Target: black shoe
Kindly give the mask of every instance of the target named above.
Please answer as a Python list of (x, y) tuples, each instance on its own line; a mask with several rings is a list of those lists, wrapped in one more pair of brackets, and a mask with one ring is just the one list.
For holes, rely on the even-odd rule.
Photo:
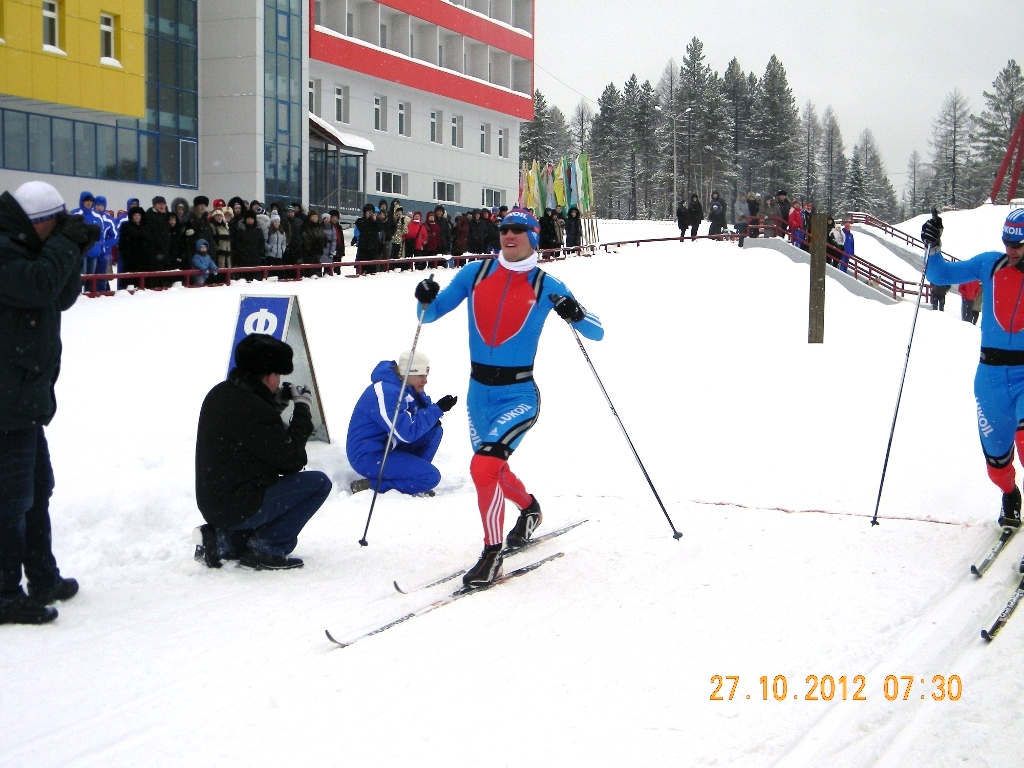
[(1016, 486), (1011, 493), (1003, 495), (1002, 506), (1002, 510), (998, 522), (1000, 526), (1007, 526), (1016, 528), (1021, 526), (1021, 516), (1020, 516), (1022, 501), (1021, 492)]
[(371, 489), (371, 481), (366, 478), (361, 478), (353, 481), (350, 485), (350, 490), (352, 494), (354, 494)]
[(412, 494), (416, 497), (423, 498), (432, 498), (436, 495), (434, 490), (430, 489), (420, 493)]
[(31, 599), (42, 605), (49, 605), (58, 600), (63, 601), (68, 600), (75, 596), (79, 590), (79, 583), (73, 578), (68, 578), (58, 577), (58, 580), (54, 587), (44, 592), (36, 590), (29, 584), (28, 594)]
[(533, 501), (527, 508), (521, 510), (519, 518), (513, 528), (506, 537), (506, 546), (510, 549), (517, 549), (523, 547), (532, 537), (533, 533), (540, 525), (543, 519), (540, 506), (534, 496)]
[(499, 544), (485, 547), (479, 560), (463, 577), (464, 586), (473, 588), (487, 586), (502, 575), (502, 567), (503, 557), (502, 553), (503, 545)]
[(194, 559), (210, 568), (219, 568), (223, 565), (218, 553), (217, 536), (216, 529), (207, 523), (194, 529), (192, 538), (196, 545)]
[(41, 624), (48, 623), (57, 618), (58, 614), (56, 609), (42, 604), (27, 596), (20, 591), (8, 597), (0, 597), (0, 624)]
[(283, 570), (303, 567), (304, 563), (300, 558), (267, 554), (251, 548), (246, 548), (245, 552), (240, 559), (239, 564), (244, 567), (260, 570)]

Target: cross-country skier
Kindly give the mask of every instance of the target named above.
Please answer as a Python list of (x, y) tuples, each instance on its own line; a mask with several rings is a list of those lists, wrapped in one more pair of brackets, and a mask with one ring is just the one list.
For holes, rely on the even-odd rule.
[[(949, 263), (938, 252), (929, 258), (926, 275), (929, 282), (942, 286), (981, 280), (986, 300), (982, 308), (980, 360), (975, 379), (975, 390), (979, 433), (990, 479), (1004, 492), (999, 525), (1020, 527), (1021, 493), (1016, 484), (1013, 463), (1015, 442), (1018, 452), (1024, 453), (1024, 260), (1024, 208), (1011, 211), (1004, 224), (1002, 236), (1005, 252), (988, 251), (965, 261)], [(941, 218), (936, 215), (922, 226), (922, 240), (928, 245), (939, 246), (942, 230)]]
[(429, 278), (419, 283), (414, 294), (423, 307), (425, 322), (434, 322), (468, 299), (469, 340), (472, 371), (467, 404), (470, 438), (474, 452), (470, 472), (478, 494), (478, 504), (484, 528), (484, 549), (479, 562), (464, 575), (464, 584), (475, 587), (489, 584), (501, 575), (505, 498), (520, 508), (520, 516), (507, 538), (510, 549), (525, 545), (542, 519), (539, 503), (512, 472), (507, 461), (539, 416), (540, 398), (532, 373), (539, 339), (547, 314), (553, 309), (589, 339), (600, 340), (605, 333), (598, 318), (584, 310), (563, 283), (537, 267), (540, 224), (528, 211), (514, 209), (502, 220), (500, 228), (501, 253), (495, 258), (470, 263), (463, 267), (439, 296), (439, 285)]

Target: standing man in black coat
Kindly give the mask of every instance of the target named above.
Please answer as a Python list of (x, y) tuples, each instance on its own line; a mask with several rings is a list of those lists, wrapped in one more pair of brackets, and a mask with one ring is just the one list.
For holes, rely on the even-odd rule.
[[(303, 567), (303, 560), (287, 556), (295, 549), (299, 532), (327, 499), (333, 484), (323, 472), (301, 471), (307, 462), (305, 444), (314, 430), (311, 415), (312, 396), (301, 386), (281, 384), (281, 376), (293, 372), (292, 347), (267, 335), (253, 334), (240, 341), (235, 350), (235, 365), (228, 377), (209, 392), (202, 406), (198, 428), (196, 455), (196, 499), (206, 524), (194, 530), (195, 559), (211, 568), (220, 568), (223, 559), (238, 559), (244, 567), (275, 570)], [(286, 428), (280, 415), (290, 399), (296, 403), (290, 425)]]
[[(355, 221), (355, 228), (358, 232), (357, 239), (353, 239), (353, 244), (357, 245), (356, 261), (367, 261), (380, 260), (386, 257), (383, 251), (382, 234), (386, 228), (386, 222), (377, 221), (376, 210), (372, 204), (368, 203), (363, 206), (363, 216)], [(378, 270), (376, 264), (361, 268), (364, 273), (374, 273)]]
[(713, 191), (711, 197), (709, 204), (709, 220), (711, 224), (709, 232), (711, 236), (721, 235), (727, 224), (725, 207), (724, 202), (720, 197), (718, 191)]
[[(151, 247), (149, 263), (144, 266), (145, 271), (160, 271), (168, 269), (170, 246), (170, 228), (166, 201), (163, 196), (157, 196), (152, 199), (152, 207), (146, 211), (144, 220), (145, 228), (150, 240)], [(194, 251), (188, 251), (189, 255)]]
[[(62, 577), (53, 554), (49, 502), (55, 482), (44, 430), (55, 414), (54, 385), (59, 372), (62, 347), (60, 337), (61, 313), (73, 306), (79, 294), (81, 258), (100, 235), (97, 227), (92, 232), (80, 216), (68, 217), (60, 193), (46, 182), (32, 181), (0, 196), (0, 623), (42, 624), (56, 619), (57, 611), (48, 604), (73, 597), (78, 591), (77, 580)], [(28, 584), (28, 595), (21, 588), (23, 568)]]
[(697, 194), (692, 194), (690, 203), (688, 207), (689, 219), (691, 230), (690, 234), (691, 238), (696, 237), (698, 233), (698, 229), (704, 217), (702, 205)]
[(684, 238), (690, 222), (689, 215), (689, 210), (685, 202), (680, 201), (676, 210), (677, 225), (680, 231), (680, 239)]

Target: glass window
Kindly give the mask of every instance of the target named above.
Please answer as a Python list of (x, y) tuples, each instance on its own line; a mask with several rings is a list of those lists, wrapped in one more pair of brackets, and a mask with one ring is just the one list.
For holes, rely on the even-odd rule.
[(183, 135), (193, 137), (197, 136), (197, 95), (191, 92), (183, 91), (179, 93), (179, 132)]
[(160, 87), (159, 92), (159, 124), (161, 132), (166, 132), (177, 133), (178, 91), (172, 88)]
[(161, 184), (168, 186), (177, 186), (179, 182), (179, 139), (175, 136), (161, 136), (159, 140), (159, 161), (160, 170), (159, 179)]
[(406, 105), (403, 103), (398, 103), (398, 133), (401, 135), (407, 135), (406, 130)]
[(354, 13), (346, 13), (346, 35), (350, 36), (354, 36)]
[(135, 130), (118, 128), (117, 133), (117, 176), (119, 180), (134, 181), (139, 180), (138, 144), (138, 136)]
[(52, 165), (52, 172), (58, 174), (75, 175), (75, 155), (74, 122), (66, 119), (52, 118), (52, 146), (53, 150)]
[(154, 134), (139, 133), (139, 150), (140, 181), (155, 183), (159, 181), (158, 170), (158, 135)]
[[(271, 188), (271, 182), (276, 180), (276, 144), (265, 143), (265, 155), (264, 159), (265, 169), (265, 174), (268, 190)], [(276, 192), (276, 188), (273, 190)]]
[(49, 117), (29, 114), (29, 170), (35, 172), (51, 173), (51, 122)]
[(58, 3), (50, 0), (44, 0), (43, 5), (43, 44), (53, 47), (59, 47)]
[(176, 17), (176, 0), (159, 0), (158, 28), (160, 36), (175, 40), (177, 30)]
[(180, 185), (198, 187), (198, 163), (197, 142), (186, 140), (180, 140)]
[(382, 106), (380, 97), (374, 97), (374, 130), (382, 130)]
[(117, 179), (116, 142), (116, 132), (114, 128), (109, 126), (96, 125), (96, 163), (97, 173), (100, 178), (109, 179)]
[(179, 46), (179, 72), (178, 87), (185, 90), (198, 91), (197, 63), (197, 49), (192, 46)]
[(437, 142), (438, 127), (437, 122), (437, 111), (431, 111), (430, 116), (430, 142)]
[(113, 59), (117, 59), (114, 42), (114, 17), (107, 14), (100, 14), (100, 47), (101, 57)]
[(4, 154), (5, 166), (10, 169), (19, 170), (28, 170), (28, 117), (27, 113), (8, 111), (4, 111)]
[(75, 157), (75, 175), (91, 178), (96, 176), (97, 161), (96, 140), (96, 126), (90, 123), (82, 122), (75, 122), (74, 127)]
[(3, 110), (0, 110), (0, 167), (4, 167), (3, 150), (3, 137), (4, 133), (3, 126), (4, 121), (3, 118)]
[(315, 80), (309, 80), (307, 90), (307, 105), (308, 111), (315, 114)]
[(147, 84), (146, 89), (146, 117), (141, 122), (143, 126), (151, 130), (157, 130), (158, 126), (159, 98), (159, 90), (157, 85), (153, 84)]
[(145, 32), (148, 34), (156, 34), (157, 30), (157, 24), (156, 20), (157, 16), (157, 0), (146, 0), (145, 9)]
[(157, 39), (151, 35), (147, 35), (145, 39), (146, 59), (146, 78), (147, 82), (157, 82), (159, 79), (159, 47)]
[(178, 10), (179, 16), (178, 30), (179, 40), (190, 43), (195, 43), (196, 39), (196, 30), (197, 26), (196, 17), (196, 3), (192, 0), (179, 0)]
[(277, 37), (284, 40), (288, 40), (288, 30), (289, 22), (287, 13), (277, 12)]
[(379, 44), (381, 48), (387, 48), (387, 24), (380, 24), (380, 31)]
[(349, 86), (335, 87), (335, 121), (349, 124)]
[(173, 41), (165, 40), (159, 40), (159, 82), (164, 85), (174, 86), (177, 81), (177, 68), (176, 63), (178, 46)]
[(287, 102), (277, 102), (277, 133), (282, 133), (287, 134), (288, 130), (288, 106)]

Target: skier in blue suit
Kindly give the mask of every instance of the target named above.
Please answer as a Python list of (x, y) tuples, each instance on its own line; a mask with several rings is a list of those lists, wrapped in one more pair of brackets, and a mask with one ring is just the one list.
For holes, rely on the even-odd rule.
[(533, 367), (540, 335), (549, 312), (553, 310), (589, 339), (600, 340), (604, 332), (600, 320), (576, 302), (566, 285), (537, 267), (540, 225), (530, 212), (514, 208), (500, 224), (501, 253), (496, 258), (473, 262), (462, 268), (443, 292), (431, 278), (420, 282), (415, 291), (427, 324), (435, 321), (467, 300), (471, 370), (468, 401), (470, 439), (474, 452), (470, 467), (484, 530), (484, 549), (479, 562), (463, 576), (465, 585), (482, 586), (501, 576), (505, 499), (511, 500), (521, 511), (518, 521), (508, 536), (508, 547), (522, 547), (542, 520), (540, 505), (508, 467), (508, 459), (538, 418), (541, 397), (533, 378)]
[[(929, 257), (925, 275), (931, 284), (943, 286), (981, 280), (985, 298), (982, 311), (980, 360), (974, 384), (979, 432), (990, 480), (1002, 490), (1003, 498), (999, 525), (1020, 527), (1021, 493), (1016, 484), (1013, 463), (1015, 449), (1024, 455), (1024, 260), (1024, 208), (1011, 211), (1004, 224), (1002, 236), (1005, 251), (988, 251), (968, 260), (952, 263), (946, 262), (938, 252)], [(926, 244), (940, 245), (942, 222), (936, 215), (923, 225), (922, 238)]]
[(346, 447), (349, 464), (364, 478), (353, 481), (350, 487), (353, 493), (374, 487), (381, 467), (406, 367), (412, 357), (407, 385), (394, 427), (392, 445), (388, 452), (383, 475), (378, 491), (383, 493), (394, 488), (405, 494), (431, 496), (441, 477), (440, 473), (432, 464), (443, 434), (440, 418), (458, 402), (456, 397), (447, 395), (434, 404), (424, 391), (429, 373), (429, 359), (421, 352), (404, 352), (398, 361), (380, 361), (371, 374), (371, 384), (357, 401), (349, 424)]

